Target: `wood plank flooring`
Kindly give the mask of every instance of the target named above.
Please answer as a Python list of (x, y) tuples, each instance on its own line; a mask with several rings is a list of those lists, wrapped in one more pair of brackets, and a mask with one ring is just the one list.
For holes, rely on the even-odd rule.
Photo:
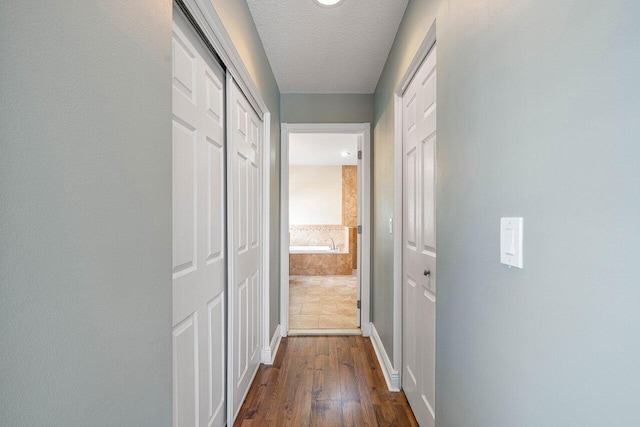
[(357, 336), (322, 336), (318, 337), (284, 337), (273, 366), (261, 366), (235, 422), (235, 426), (258, 426), (263, 427), (298, 426), (418, 426), (403, 392), (389, 392), (369, 338)]

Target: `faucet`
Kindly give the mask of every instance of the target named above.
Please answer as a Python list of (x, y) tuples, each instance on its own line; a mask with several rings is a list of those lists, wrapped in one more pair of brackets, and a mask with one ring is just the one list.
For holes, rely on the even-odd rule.
[(337, 250), (337, 247), (333, 238), (330, 237), (325, 240), (326, 241), (331, 240), (332, 245), (331, 246), (331, 250), (334, 251), (332, 250)]

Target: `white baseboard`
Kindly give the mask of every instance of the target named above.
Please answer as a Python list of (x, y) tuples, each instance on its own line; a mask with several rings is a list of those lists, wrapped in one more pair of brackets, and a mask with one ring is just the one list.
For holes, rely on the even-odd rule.
[(385, 350), (383, 345), (373, 323), (370, 326), (372, 344), (380, 365), (389, 391), (395, 392), (400, 391), (400, 376), (398, 371), (394, 370), (387, 353)]
[(282, 328), (278, 325), (271, 340), (270, 345), (263, 347), (261, 357), (261, 363), (268, 365), (272, 365), (277, 353), (282, 337), (280, 333)]

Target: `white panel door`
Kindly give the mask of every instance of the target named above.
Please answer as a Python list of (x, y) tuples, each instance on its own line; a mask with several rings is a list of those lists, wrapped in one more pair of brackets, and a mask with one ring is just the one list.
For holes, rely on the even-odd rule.
[(403, 96), (403, 292), (403, 388), (414, 413), (421, 426), (431, 427), (435, 425), (435, 318), (436, 294), (435, 200), (436, 100), (436, 51), (435, 46), (420, 68)]
[(231, 272), (231, 306), (230, 351), (229, 355), (231, 391), (231, 408), (234, 419), (248, 390), (259, 365), (260, 357), (259, 345), (260, 313), (260, 284), (262, 280), (261, 259), (260, 217), (262, 180), (261, 176), (262, 122), (233, 80), (228, 76), (229, 112), (229, 159), (230, 203), (229, 210), (232, 261)]
[(225, 124), (224, 73), (180, 11), (174, 8), (172, 97), (173, 105), (173, 321), (173, 426), (224, 426), (226, 421), (225, 321), (226, 289), (225, 218)]

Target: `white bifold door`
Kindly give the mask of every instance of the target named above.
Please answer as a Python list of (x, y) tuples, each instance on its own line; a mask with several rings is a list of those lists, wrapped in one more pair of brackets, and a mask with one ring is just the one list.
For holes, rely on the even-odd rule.
[(229, 145), (228, 165), (229, 169), (229, 216), (230, 252), (232, 256), (230, 272), (230, 303), (233, 313), (230, 319), (229, 356), (230, 394), (229, 407), (234, 419), (251, 384), (260, 362), (260, 331), (261, 308), (259, 302), (261, 298), (260, 284), (262, 279), (261, 260), (261, 178), (262, 174), (261, 155), (262, 123), (246, 98), (230, 77), (228, 77)]
[(435, 196), (436, 112), (436, 50), (434, 46), (403, 95), (403, 297), (403, 361), (402, 386), (420, 426), (431, 427), (435, 426), (435, 335), (436, 283)]
[(223, 69), (213, 58), (181, 12), (174, 7), (172, 78), (173, 117), (172, 123), (173, 155), (173, 334), (173, 426), (224, 426), (226, 422), (226, 369), (225, 365), (226, 287), (225, 154), (225, 77)]

